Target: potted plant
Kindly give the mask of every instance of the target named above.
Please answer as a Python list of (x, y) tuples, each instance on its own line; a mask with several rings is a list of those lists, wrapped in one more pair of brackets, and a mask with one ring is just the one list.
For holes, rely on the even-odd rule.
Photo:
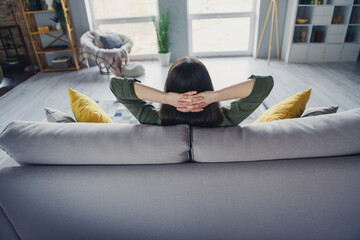
[(162, 65), (165, 66), (169, 65), (170, 60), (169, 43), (169, 31), (168, 33), (170, 23), (169, 16), (167, 11), (161, 10), (159, 14), (159, 19), (153, 18), (153, 24), (154, 22), (157, 38), (159, 59)]
[[(57, 21), (60, 23), (62, 31), (65, 33), (67, 32), (67, 28), (66, 24), (67, 20), (63, 10), (62, 5), (61, 3), (54, 0), (52, 7), (54, 8), (56, 16)], [(58, 28), (57, 26), (56, 28)]]

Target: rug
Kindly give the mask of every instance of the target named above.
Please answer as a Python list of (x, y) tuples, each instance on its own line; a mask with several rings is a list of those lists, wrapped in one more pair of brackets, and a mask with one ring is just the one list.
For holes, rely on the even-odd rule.
[[(96, 101), (96, 102), (110, 117), (113, 121), (114, 123), (131, 124), (139, 124), (139, 121), (128, 111), (124, 105), (115, 100), (111, 100), (107, 101)], [(267, 108), (265, 104), (261, 104), (253, 113), (240, 124), (241, 125), (249, 124), (254, 122)], [(155, 108), (159, 108), (159, 104), (154, 104)], [(152, 104), (151, 102), (148, 103)]]
[(116, 101), (96, 101), (96, 102), (110, 117), (114, 123), (133, 124), (139, 124), (139, 122), (127, 109), (124, 105), (115, 100)]

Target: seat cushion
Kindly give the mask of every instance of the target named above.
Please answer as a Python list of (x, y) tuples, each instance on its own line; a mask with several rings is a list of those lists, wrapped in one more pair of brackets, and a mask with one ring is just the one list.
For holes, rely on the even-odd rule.
[(340, 156), (356, 154), (360, 154), (360, 108), (339, 113), (323, 115), (305, 118), (288, 119), (264, 123), (260, 123), (224, 128), (205, 129), (203, 128), (194, 128), (192, 132), (194, 161), (199, 162), (226, 162), (243, 161), (264, 160), (287, 159), (317, 157), (336, 156)]
[(0, 136), (0, 147), (20, 164), (74, 165), (139, 164), (149, 164), (180, 163), (189, 161), (189, 127), (186, 125), (170, 126), (166, 127), (147, 125), (114, 124), (98, 123), (57, 123), (14, 121), (9, 124)]

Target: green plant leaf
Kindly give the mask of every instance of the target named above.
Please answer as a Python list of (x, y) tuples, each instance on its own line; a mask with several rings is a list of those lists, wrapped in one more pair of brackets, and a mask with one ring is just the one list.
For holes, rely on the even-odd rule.
[(158, 48), (158, 52), (161, 53), (168, 53), (169, 51), (169, 33), (168, 31), (170, 23), (168, 12), (163, 10), (160, 10), (159, 16), (159, 20), (154, 17), (152, 19), (153, 22), (155, 27), (157, 38)]
[(66, 22), (68, 21), (64, 13), (64, 11), (61, 3), (53, 1), (53, 8), (55, 9), (55, 13), (57, 18), (61, 25), (61, 27), (64, 33), (68, 32), (67, 31), (67, 29)]

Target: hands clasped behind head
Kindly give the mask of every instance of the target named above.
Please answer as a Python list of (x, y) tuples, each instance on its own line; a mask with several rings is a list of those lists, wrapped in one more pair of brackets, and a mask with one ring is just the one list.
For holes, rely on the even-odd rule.
[(203, 102), (204, 97), (201, 96), (197, 96), (197, 92), (195, 91), (191, 91), (181, 94), (180, 100), (178, 101), (179, 107), (177, 107), (177, 110), (181, 112), (198, 112), (203, 111), (203, 108), (205, 104), (205, 102)]

